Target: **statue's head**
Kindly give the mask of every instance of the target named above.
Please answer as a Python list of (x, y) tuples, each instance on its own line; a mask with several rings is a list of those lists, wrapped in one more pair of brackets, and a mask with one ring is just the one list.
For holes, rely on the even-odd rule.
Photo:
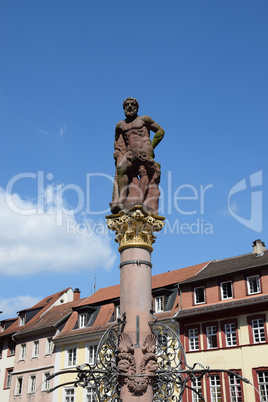
[(138, 102), (135, 98), (129, 97), (125, 99), (123, 103), (123, 107), (126, 117), (133, 117), (137, 115), (138, 110), (139, 106)]

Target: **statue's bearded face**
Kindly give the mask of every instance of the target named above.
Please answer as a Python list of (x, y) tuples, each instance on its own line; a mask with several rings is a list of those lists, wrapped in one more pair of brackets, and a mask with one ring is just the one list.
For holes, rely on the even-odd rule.
[(128, 117), (132, 117), (136, 116), (138, 111), (138, 107), (136, 101), (134, 100), (126, 100), (124, 104), (124, 108), (125, 116)]

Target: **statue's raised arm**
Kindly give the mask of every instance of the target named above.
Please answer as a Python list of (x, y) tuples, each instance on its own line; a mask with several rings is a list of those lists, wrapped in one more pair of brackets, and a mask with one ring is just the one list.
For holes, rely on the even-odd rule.
[[(113, 197), (112, 203), (110, 204), (112, 213), (116, 213), (122, 210), (127, 210), (136, 205), (141, 205), (146, 209), (156, 213), (158, 212), (160, 172), (160, 165), (154, 161), (154, 149), (160, 142), (163, 138), (165, 133), (163, 129), (150, 116), (137, 116), (139, 105), (136, 99), (132, 98), (128, 98), (122, 103), (126, 118), (116, 125), (115, 136), (115, 150), (114, 154), (116, 169)], [(150, 130), (155, 133), (152, 142), (150, 139)]]

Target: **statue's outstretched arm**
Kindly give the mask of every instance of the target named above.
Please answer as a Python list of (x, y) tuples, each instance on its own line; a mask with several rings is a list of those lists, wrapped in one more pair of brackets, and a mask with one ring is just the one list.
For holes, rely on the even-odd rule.
[(144, 121), (145, 121), (147, 126), (149, 130), (153, 131), (155, 134), (152, 140), (152, 143), (153, 149), (160, 143), (164, 136), (165, 132), (163, 128), (150, 117), (148, 116), (143, 116)]

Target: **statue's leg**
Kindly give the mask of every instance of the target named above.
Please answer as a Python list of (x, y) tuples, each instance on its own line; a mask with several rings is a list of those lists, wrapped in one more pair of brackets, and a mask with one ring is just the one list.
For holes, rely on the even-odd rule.
[(160, 170), (160, 165), (157, 163), (155, 163), (151, 172), (150, 177), (150, 183), (149, 183), (147, 196), (144, 202), (149, 209), (153, 211), (153, 212), (157, 214), (158, 212), (158, 207), (160, 194), (159, 187), (161, 171)]
[(142, 205), (146, 197), (148, 190), (149, 180), (148, 176), (147, 171), (144, 165), (141, 165), (139, 168), (138, 172), (140, 177), (140, 182), (139, 184), (140, 188), (141, 202), (140, 202)]
[(119, 204), (123, 204), (127, 197), (128, 192), (129, 180), (128, 174), (129, 162), (126, 158), (123, 158), (123, 159), (117, 167), (117, 180), (118, 184), (119, 200), (118, 199)]

